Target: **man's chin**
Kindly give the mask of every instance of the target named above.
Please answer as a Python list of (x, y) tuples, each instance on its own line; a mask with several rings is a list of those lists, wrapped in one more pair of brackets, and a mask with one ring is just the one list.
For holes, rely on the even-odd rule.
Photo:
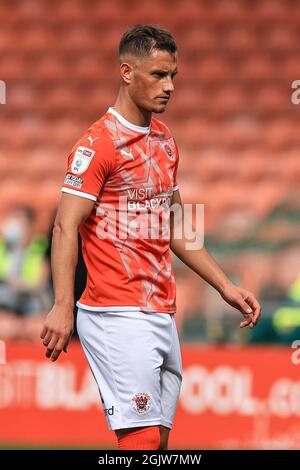
[(159, 114), (165, 112), (167, 105), (167, 103), (163, 103), (165, 104), (156, 105), (154, 109), (153, 108), (153, 112)]

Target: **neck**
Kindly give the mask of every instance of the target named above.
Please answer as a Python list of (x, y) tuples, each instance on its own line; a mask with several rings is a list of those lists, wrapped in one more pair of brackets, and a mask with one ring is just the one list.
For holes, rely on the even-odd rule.
[(147, 127), (150, 125), (151, 117), (152, 113), (143, 109), (137, 107), (137, 106), (131, 99), (128, 94), (125, 95), (122, 88), (120, 88), (116, 101), (113, 107), (117, 112), (123, 116), (126, 120), (135, 125), (142, 127)]

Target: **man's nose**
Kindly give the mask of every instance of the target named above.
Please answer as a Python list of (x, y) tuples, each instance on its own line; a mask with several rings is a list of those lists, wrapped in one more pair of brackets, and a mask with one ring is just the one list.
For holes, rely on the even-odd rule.
[(169, 76), (167, 76), (164, 85), (164, 92), (166, 92), (170, 93), (174, 91), (174, 86), (172, 78)]

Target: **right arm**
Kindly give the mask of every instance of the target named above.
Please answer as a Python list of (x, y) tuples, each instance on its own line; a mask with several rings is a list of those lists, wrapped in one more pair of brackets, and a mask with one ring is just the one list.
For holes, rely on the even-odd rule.
[(57, 360), (63, 350), (67, 353), (67, 347), (73, 332), (74, 318), (73, 319), (74, 297), (74, 283), (78, 254), (78, 230), (80, 226), (90, 214), (94, 205), (94, 201), (66, 193), (62, 193), (61, 199), (54, 224), (53, 233), (51, 257), (51, 265), (53, 280), (55, 300), (53, 308), (46, 317), (42, 331), (40, 336), (46, 349), (46, 356), (53, 361)]

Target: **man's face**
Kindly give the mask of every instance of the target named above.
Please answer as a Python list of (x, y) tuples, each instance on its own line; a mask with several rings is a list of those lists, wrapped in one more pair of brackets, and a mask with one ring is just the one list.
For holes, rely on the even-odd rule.
[(150, 56), (139, 58), (131, 56), (127, 62), (129, 65), (127, 76), (123, 75), (128, 86), (128, 92), (132, 100), (138, 107), (154, 113), (161, 113), (165, 111), (169, 99), (174, 89), (174, 85), (173, 80), (177, 72), (177, 54), (171, 54), (170, 52), (161, 50), (154, 50)]

